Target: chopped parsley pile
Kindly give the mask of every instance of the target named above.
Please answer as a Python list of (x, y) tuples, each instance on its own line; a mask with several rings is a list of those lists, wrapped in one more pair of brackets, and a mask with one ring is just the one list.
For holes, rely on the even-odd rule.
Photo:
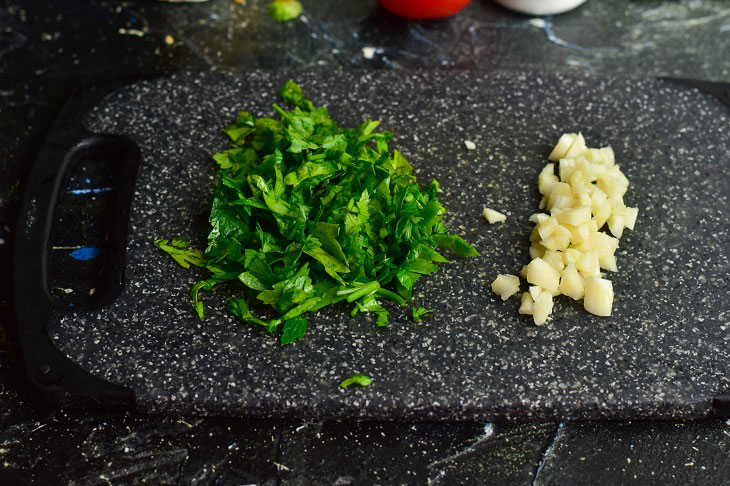
[[(204, 317), (200, 290), (210, 290), (220, 282), (235, 281), (240, 285), (240, 296), (229, 299), (226, 310), (244, 322), (260, 325), (269, 333), (279, 332), (282, 346), (303, 337), (309, 324), (305, 314), (342, 301), (352, 304), (352, 316), (360, 312), (374, 313), (377, 326), (388, 326), (389, 313), (380, 303), (386, 298), (405, 306), (418, 279), (439, 269), (437, 264), (449, 261), (436, 249), (449, 249), (455, 256), (470, 257), (479, 253), (459, 236), (449, 234), (441, 219), (445, 210), (438, 200), (439, 186), (435, 180), (420, 190), (410, 164), (397, 150), (390, 152), (388, 145), (392, 132), (375, 132), (379, 122), (369, 120), (352, 129), (340, 129), (324, 107), (315, 108), (295, 82), (289, 80), (280, 91), (282, 99), (295, 107), (290, 112), (273, 105), (280, 118), (255, 118), (245, 111), (223, 131), (231, 138), (231, 148), (213, 156), (219, 167), (219, 178), (213, 196), (209, 220), (211, 226), (206, 251), (190, 249), (184, 239), (158, 240), (154, 243), (187, 269), (190, 264), (205, 268), (211, 275), (195, 284), (190, 293), (199, 316)], [(274, 317), (254, 316), (247, 303), (257, 300), (272, 307)]]

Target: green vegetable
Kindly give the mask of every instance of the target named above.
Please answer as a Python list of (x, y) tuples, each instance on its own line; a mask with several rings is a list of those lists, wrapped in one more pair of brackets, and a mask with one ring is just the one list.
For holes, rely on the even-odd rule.
[(423, 307), (412, 307), (412, 317), (414, 322), (416, 322), (420, 321), (422, 317), (429, 313), (431, 313), (435, 311), (435, 309), (427, 309)]
[(339, 386), (345, 388), (351, 385), (356, 384), (365, 387), (369, 385), (373, 382), (372, 378), (366, 375), (358, 373), (354, 373), (349, 377), (342, 382)]
[[(408, 161), (397, 151), (389, 152), (390, 131), (375, 132), (378, 122), (369, 120), (352, 129), (342, 129), (330, 118), (326, 108), (315, 108), (293, 81), (288, 81), (281, 90), (282, 99), (296, 107), (289, 112), (274, 104), (280, 119), (257, 118), (243, 111), (236, 122), (224, 128), (232, 147), (212, 157), (219, 167), (219, 178), (212, 198), (209, 220), (211, 226), (206, 251), (192, 250), (184, 240), (156, 240), (155, 244), (187, 269), (192, 264), (206, 269), (211, 274), (191, 288), (191, 297), (199, 316), (204, 317), (200, 291), (210, 290), (220, 282), (239, 282), (240, 294), (227, 303), (228, 312), (245, 322), (258, 325), (271, 334), (281, 329), (281, 345), (303, 338), (308, 324), (305, 314), (342, 301), (353, 305), (352, 313), (373, 312), (377, 326), (388, 325), (389, 313), (380, 303), (384, 298), (405, 305), (420, 277), (438, 271), (438, 263), (448, 262), (436, 249), (447, 248), (459, 256), (477, 256), (476, 250), (458, 236), (449, 234), (441, 219), (445, 211), (438, 199), (439, 187), (435, 180), (420, 190)], [(261, 306), (271, 306), (273, 317), (258, 316)]]
[(274, 0), (269, 4), (268, 11), (270, 17), (275, 21), (284, 22), (294, 19), (299, 16), (302, 10), (302, 4), (297, 0)]
[(155, 240), (154, 243), (158, 248), (168, 253), (178, 263), (185, 268), (189, 268), (191, 263), (197, 266), (203, 266), (206, 264), (206, 260), (202, 251), (188, 249), (188, 243), (183, 239), (179, 238), (174, 238), (170, 243), (168, 240), (162, 239)]
[(307, 329), (308, 321), (303, 317), (299, 316), (288, 320), (284, 323), (281, 339), (281, 344), (284, 345), (288, 344), (303, 337)]

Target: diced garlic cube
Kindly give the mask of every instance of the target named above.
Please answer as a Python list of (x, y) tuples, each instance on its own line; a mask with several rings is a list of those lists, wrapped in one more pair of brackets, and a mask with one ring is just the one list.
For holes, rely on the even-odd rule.
[(587, 206), (590, 208), (592, 205), (592, 201), (591, 196), (587, 193), (583, 193), (579, 195), (578, 201), (581, 206)]
[(557, 219), (552, 216), (544, 220), (536, 226), (540, 238), (544, 240), (550, 237), (554, 231), (558, 228), (559, 225)]
[(534, 302), (537, 298), (538, 298), (543, 291), (543, 289), (539, 286), (530, 286), (529, 289), (529, 293)]
[(518, 277), (514, 275), (505, 274), (501, 274), (492, 282), (491, 287), (492, 291), (499, 295), (503, 300), (507, 300), (511, 296), (518, 292), (520, 283)]
[(475, 150), (476, 148), (476, 146), (474, 142), (467, 140), (465, 140), (464, 143), (466, 149), (469, 150)]
[(564, 260), (566, 266), (571, 264), (575, 265), (575, 264), (581, 256), (583, 254), (577, 249), (573, 248), (569, 248), (563, 252)]
[(578, 272), (576, 268), (573, 264), (569, 264), (565, 268), (562, 273), (559, 288), (560, 293), (568, 296), (575, 300), (583, 299), (584, 291), (584, 279)]
[(489, 208), (484, 208), (483, 213), (484, 218), (491, 224), (499, 222), (504, 222), (506, 219), (506, 215), (503, 214)]
[(572, 189), (570, 185), (564, 182), (557, 182), (553, 187), (550, 196), (556, 196), (560, 195), (565, 196), (572, 198), (573, 193)]
[(559, 271), (563, 269), (565, 265), (563, 260), (563, 256), (562, 252), (553, 250), (547, 250), (541, 258), (545, 261), (549, 263), (552, 267)]
[(524, 292), (521, 297), (521, 304), (518, 313), (531, 315), (533, 312), (532, 310), (534, 301), (531, 296), (528, 292)]
[(593, 250), (592, 246), (587, 242), (587, 241), (573, 247), (580, 252), (580, 256), (582, 256), (582, 254), (592, 252)]
[(598, 188), (605, 192), (609, 196), (619, 194), (620, 190), (617, 185), (613, 177), (610, 176), (610, 174), (606, 174), (598, 180), (597, 183)]
[(569, 179), (569, 183), (573, 189), (573, 193), (579, 193), (587, 192), (587, 185), (590, 184), (589, 176), (579, 168), (575, 168), (577, 169), (570, 175)]
[(615, 165), (609, 169), (611, 173), (616, 180), (617, 184), (624, 188), (621, 195), (626, 192), (626, 190), (630, 184), (628, 179), (624, 173), (620, 169), (620, 165)]
[(567, 249), (570, 243), (570, 239), (572, 235), (569, 229), (563, 226), (558, 226), (555, 230), (547, 240), (542, 240), (541, 244), (548, 250), (558, 250), (563, 251)]
[(560, 178), (563, 182), (567, 182), (572, 174), (576, 169), (576, 164), (574, 159), (570, 158), (564, 158), (559, 160), (559, 174)]
[[(578, 182), (574, 184), (571, 181), (571, 186), (573, 190), (573, 194), (574, 198), (577, 202), (581, 202), (581, 196), (587, 196), (589, 197), (593, 190), (594, 185), (588, 182)], [(587, 204), (588, 205), (592, 204), (589, 201)], [(587, 205), (585, 204), (575, 204), (578, 205)]]
[(587, 240), (591, 233), (591, 229), (590, 224), (586, 223), (574, 228), (571, 232), (571, 243), (575, 244), (579, 244)]
[(588, 148), (584, 154), (585, 158), (593, 164), (602, 164), (602, 159), (601, 154), (599, 149), (595, 148)]
[(566, 158), (574, 158), (584, 153), (587, 147), (583, 136), (580, 132), (574, 139), (573, 142), (568, 150), (565, 155)]
[(602, 177), (597, 180), (598, 187), (604, 191), (609, 196), (615, 196), (613, 195), (623, 196), (628, 188), (629, 183), (624, 174), (620, 170), (620, 168), (617, 164), (608, 169)]
[(542, 213), (535, 213), (530, 216), (529, 221), (533, 223), (538, 224), (544, 221), (550, 217), (548, 214)]
[(614, 150), (610, 147), (604, 147), (599, 149), (601, 157), (602, 164), (609, 166), (613, 166), (615, 163)]
[[(595, 179), (593, 179), (593, 183), (594, 182), (600, 178), (604, 177), (605, 174), (608, 169), (608, 167), (604, 165), (594, 164), (593, 163), (591, 168), (595, 177)], [(596, 187), (595, 185), (592, 187)]]
[(527, 281), (532, 284), (554, 292), (558, 292), (560, 273), (548, 263), (540, 258), (536, 258), (528, 264), (527, 273)]
[(524, 279), (526, 280), (527, 278), (527, 271), (528, 265), (524, 265), (521, 270), (520, 272), (520, 276)]
[(586, 279), (585, 285), (584, 308), (591, 313), (600, 316), (610, 316), (612, 311), (612, 304), (614, 295), (613, 290), (612, 283), (608, 280), (598, 277), (590, 277)]
[(595, 188), (591, 195), (591, 199), (592, 213), (595, 214), (597, 213), (607, 199), (607, 195), (598, 187), (594, 186)]
[(563, 134), (559, 139), (556, 145), (547, 158), (552, 161), (557, 161), (565, 156), (565, 155), (572, 145), (574, 140), (577, 136), (577, 134)]
[(615, 195), (608, 198), (608, 201), (610, 205), (612, 210), (612, 214), (619, 214), (623, 215), (625, 211), (626, 207), (623, 201), (623, 197)]
[(556, 217), (557, 221), (562, 224), (567, 224), (577, 226), (586, 223), (591, 220), (591, 206), (587, 205), (566, 210)]
[(559, 248), (558, 242), (555, 239), (551, 238), (546, 238), (548, 239), (541, 240), (541, 244), (547, 249), (545, 250), (558, 250)]
[(619, 244), (618, 239), (612, 237), (605, 233), (599, 232), (593, 232), (587, 239), (588, 243), (594, 251), (598, 253), (599, 258), (604, 257), (613, 256)]
[(547, 292), (543, 292), (533, 304), (532, 308), (533, 312), (533, 319), (535, 324), (539, 326), (545, 323), (553, 308), (553, 296)]
[(544, 166), (544, 167), (541, 172), (540, 175), (555, 175), (555, 163), (549, 163)]
[(541, 194), (546, 195), (550, 193), (554, 184), (559, 182), (558, 177), (554, 173), (554, 164), (550, 163), (545, 166), (538, 177), (538, 189)]
[(638, 214), (638, 208), (627, 207), (624, 214), (624, 223), (626, 228), (633, 230), (635, 225)]
[(597, 180), (596, 174), (593, 168), (593, 164), (588, 161), (585, 157), (578, 158), (576, 163), (577, 167), (577, 171), (581, 173), (584, 182), (589, 183), (593, 182)]
[(546, 176), (541, 176), (538, 184), (538, 188), (539, 192), (543, 195), (549, 195), (551, 191), (554, 184), (558, 183), (559, 181), (558, 177), (554, 175), (548, 175)]
[(536, 225), (532, 230), (530, 236), (530, 241), (533, 243), (541, 242), (542, 238), (540, 235), (538, 226)]
[(613, 272), (617, 272), (617, 261), (615, 255), (609, 255), (605, 256), (599, 256), (599, 264), (602, 269)]
[(611, 214), (611, 207), (607, 200), (602, 203), (599, 209), (595, 214), (594, 212), (594, 218), (598, 229), (600, 230), (609, 218)]
[(534, 244), (530, 246), (529, 250), (529, 254), (531, 259), (540, 258), (544, 255), (546, 251), (544, 247), (538, 243), (539, 244)]
[(560, 209), (570, 208), (575, 206), (575, 199), (570, 196), (559, 195), (553, 196), (551, 195), (548, 200), (548, 209), (554, 214), (556, 214), (556, 211)]
[(623, 215), (617, 214), (612, 214), (608, 219), (608, 225), (609, 229), (613, 235), (617, 238), (621, 238), (625, 224), (625, 220)]
[(581, 273), (585, 277), (600, 276), (600, 267), (598, 254), (595, 252), (587, 252), (589, 253), (584, 253), (576, 263), (576, 267)]
[(563, 250), (567, 248), (571, 235), (571, 231), (567, 227), (560, 225), (562, 226), (558, 226), (551, 236), (556, 238), (560, 238), (564, 243), (565, 248), (562, 248)]
[(571, 207), (574, 199), (571, 187), (567, 184), (560, 182), (553, 184), (550, 194), (547, 197), (547, 207), (549, 211), (556, 207), (560, 208), (565, 207)]

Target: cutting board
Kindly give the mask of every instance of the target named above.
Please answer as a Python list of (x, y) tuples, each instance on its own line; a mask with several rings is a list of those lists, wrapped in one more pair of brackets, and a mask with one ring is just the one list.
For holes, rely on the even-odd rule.
[[(509, 72), (397, 71), (323, 72), (273, 72), (186, 74), (129, 85), (97, 102), (83, 120), (90, 132), (110, 134), (120, 166), (135, 165), (135, 144), (141, 154), (128, 215), (120, 208), (126, 257), (117, 274), (120, 289), (97, 308), (50, 307), (42, 316), (52, 345), (64, 356), (63, 373), (50, 362), (33, 369), (44, 355), (40, 346), (25, 363), (35, 389), (106, 406), (122, 402), (148, 412), (267, 417), (444, 420), (511, 418), (685, 418), (727, 413), (727, 393), (730, 389), (730, 303), (728, 298), (730, 234), (730, 110), (714, 97), (668, 81)], [(435, 276), (418, 281), (414, 303), (436, 310), (428, 321), (412, 323), (407, 308), (393, 306), (390, 327), (379, 329), (368, 315), (351, 317), (346, 303), (313, 314), (304, 340), (284, 347), (256, 326), (240, 323), (222, 310), (235, 285), (205, 294), (206, 317), (198, 319), (187, 293), (202, 273), (180, 267), (152, 245), (156, 238), (184, 237), (202, 249), (206, 233), (203, 214), (216, 179), (210, 156), (228, 145), (220, 129), (242, 110), (269, 116), (280, 85), (292, 76), (315, 103), (325, 105), (342, 127), (370, 118), (382, 121), (381, 128), (396, 132), (392, 145), (412, 162), (419, 182), (440, 181), (447, 225), (476, 247), (481, 256), (445, 264)], [(616, 295), (612, 317), (590, 316), (579, 304), (561, 296), (547, 325), (539, 328), (518, 312), (519, 298), (502, 301), (490, 291), (490, 282), (500, 273), (516, 274), (529, 260), (530, 214), (539, 211), (536, 178), (561, 133), (582, 131), (589, 146), (611, 145), (631, 185), (624, 200), (640, 209), (636, 228), (621, 239), (617, 273), (610, 274)], [(353, 372), (366, 373), (375, 379), (368, 388), (343, 390), (337, 385)], [(489, 226), (480, 214), (485, 206), (507, 214), (507, 222)], [(19, 309), (19, 327), (28, 326), (29, 310)], [(16, 289), (16, 301), (22, 305), (30, 287)], [(464, 140), (475, 142), (476, 150), (465, 150)]]

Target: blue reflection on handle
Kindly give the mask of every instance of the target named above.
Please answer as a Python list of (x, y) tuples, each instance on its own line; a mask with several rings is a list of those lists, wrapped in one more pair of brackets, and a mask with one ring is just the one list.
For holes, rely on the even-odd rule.
[(101, 253), (101, 249), (96, 247), (82, 247), (71, 252), (71, 256), (76, 259), (81, 261), (90, 260), (96, 257)]

